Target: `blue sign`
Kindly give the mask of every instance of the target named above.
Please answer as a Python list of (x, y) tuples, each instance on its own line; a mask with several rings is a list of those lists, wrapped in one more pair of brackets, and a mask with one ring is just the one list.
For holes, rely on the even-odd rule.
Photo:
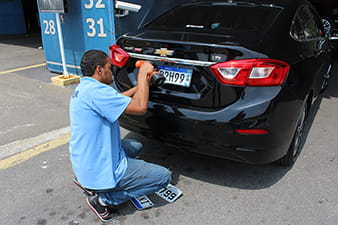
[[(71, 74), (81, 75), (80, 64), (81, 58), (84, 52), (91, 49), (98, 49), (108, 53), (109, 46), (115, 42), (114, 15), (113, 0), (73, 0), (68, 2), (67, 9), (67, 13), (61, 15), (61, 25), (67, 70)], [(63, 73), (63, 71), (57, 30), (55, 13), (45, 12), (40, 12), (40, 19), (43, 45), (48, 69), (53, 72)]]

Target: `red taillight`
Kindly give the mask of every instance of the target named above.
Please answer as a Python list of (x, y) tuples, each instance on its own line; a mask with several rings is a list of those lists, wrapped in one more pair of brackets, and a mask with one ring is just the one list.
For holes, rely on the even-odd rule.
[(281, 85), (284, 81), (288, 73), (289, 69), (289, 65), (286, 63), (278, 60), (270, 59), (248, 59), (244, 60), (236, 60), (224, 62), (213, 65), (210, 67), (216, 77), (221, 83), (229, 85), (240, 86), (277, 86)]
[(269, 134), (269, 131), (265, 129), (236, 129), (236, 132), (240, 134), (258, 134), (256, 135), (263, 134)]
[(111, 63), (116, 66), (121, 68), (122, 67), (126, 64), (129, 58), (129, 54), (126, 52), (120, 47), (116, 44), (109, 46), (109, 56), (111, 60)]

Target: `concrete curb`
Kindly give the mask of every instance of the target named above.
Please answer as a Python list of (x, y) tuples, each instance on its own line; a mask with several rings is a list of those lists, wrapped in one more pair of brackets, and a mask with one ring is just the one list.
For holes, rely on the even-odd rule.
[(66, 134), (70, 133), (70, 127), (67, 127), (63, 128), (46, 133), (40, 135), (35, 137), (29, 138), (23, 140), (19, 140), (5, 145), (0, 146), (0, 160), (4, 159), (11, 156), (25, 151), (29, 149), (51, 140), (53, 140)]

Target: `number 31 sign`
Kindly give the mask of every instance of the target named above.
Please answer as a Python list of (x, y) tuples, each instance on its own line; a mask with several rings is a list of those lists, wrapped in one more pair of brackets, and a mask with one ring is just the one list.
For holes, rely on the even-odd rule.
[[(105, 30), (105, 26), (104, 21), (107, 18), (97, 17), (95, 19), (95, 12), (102, 11), (107, 8), (105, 3), (104, 0), (86, 0), (84, 4), (84, 9), (88, 11), (92, 11), (91, 15), (94, 17), (87, 17), (85, 21), (86, 21), (88, 30), (86, 33), (88, 37), (93, 37), (106, 38), (107, 34)], [(103, 16), (102, 12), (101, 14), (100, 12), (99, 16)], [(98, 9), (102, 9), (103, 10), (98, 10)]]

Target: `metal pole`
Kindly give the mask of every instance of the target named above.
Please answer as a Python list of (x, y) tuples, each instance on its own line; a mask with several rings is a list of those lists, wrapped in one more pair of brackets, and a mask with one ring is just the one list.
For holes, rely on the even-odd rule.
[(60, 13), (55, 13), (56, 17), (56, 19), (57, 29), (59, 42), (61, 57), (63, 69), (63, 74), (65, 78), (68, 78), (69, 76), (69, 74), (67, 70), (65, 56), (64, 52), (63, 37), (61, 28)]

